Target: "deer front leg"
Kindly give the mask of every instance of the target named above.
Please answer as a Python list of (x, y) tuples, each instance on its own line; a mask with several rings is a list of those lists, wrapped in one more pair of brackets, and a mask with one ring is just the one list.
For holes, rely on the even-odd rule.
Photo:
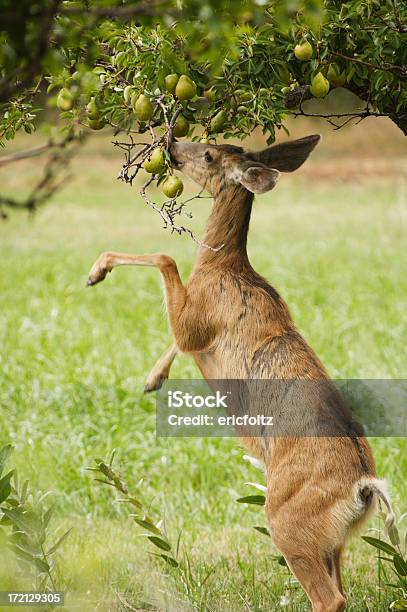
[(159, 390), (162, 386), (163, 382), (168, 378), (171, 366), (178, 352), (177, 346), (174, 343), (158, 360), (151, 371), (147, 378), (144, 390), (145, 393)]
[(157, 267), (162, 274), (166, 296), (167, 308), (170, 321), (175, 337), (180, 314), (185, 304), (186, 298), (186, 290), (181, 281), (175, 261), (169, 256), (164, 254), (140, 255), (134, 255), (122, 253), (110, 252), (101, 254), (92, 267), (88, 278), (87, 285), (91, 286), (102, 281), (113, 268), (120, 265), (129, 265)]

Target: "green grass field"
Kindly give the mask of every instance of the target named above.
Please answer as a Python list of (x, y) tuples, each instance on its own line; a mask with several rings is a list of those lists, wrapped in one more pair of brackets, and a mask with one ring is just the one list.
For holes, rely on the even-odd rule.
[[(91, 289), (84, 288), (88, 271), (96, 256), (105, 249), (141, 253), (166, 251), (177, 260), (183, 279), (189, 276), (197, 246), (187, 237), (171, 236), (161, 228), (160, 220), (139, 198), (136, 190), (115, 181), (121, 158), (107, 146), (93, 144), (74, 162), (75, 178), (32, 219), (14, 212), (0, 227), (1, 260), (0, 285), (0, 446), (10, 441), (15, 447), (12, 462), (35, 490), (52, 491), (58, 508), (54, 522), (60, 528), (74, 526), (59, 555), (59, 585), (68, 592), (69, 610), (165, 610), (254, 611), (277, 610), (309, 610), (305, 595), (273, 558), (275, 553), (266, 537), (254, 532), (252, 525), (264, 525), (263, 509), (244, 508), (234, 500), (253, 491), (243, 483), (262, 480), (262, 476), (242, 459), (243, 452), (235, 439), (156, 439), (154, 395), (143, 396), (144, 377), (170, 341), (158, 270), (126, 267), (115, 271), (103, 284)], [(319, 155), (296, 175), (283, 176), (276, 190), (255, 200), (248, 250), (253, 266), (277, 288), (288, 303), (297, 325), (335, 378), (406, 378), (407, 208), (407, 176), (400, 171), (377, 173), (380, 158), (359, 178), (340, 181), (340, 173), (320, 177), (321, 171), (336, 162)], [(108, 487), (99, 486), (85, 469), (97, 457), (107, 458), (114, 447), (119, 449), (116, 464), (131, 488), (143, 477), (142, 496), (151, 506), (151, 515), (164, 517), (170, 539), (175, 542), (182, 529), (181, 546), (189, 554), (191, 577), (186, 583), (151, 554), (153, 548)], [(357, 538), (346, 553), (344, 576), (350, 611), (385, 610), (395, 591), (379, 582), (375, 550)], [(389, 480), (394, 505), (399, 515), (406, 510), (407, 445), (405, 439), (372, 439), (379, 475)], [(21, 177), (31, 180), (39, 165), (34, 161), (1, 172), (2, 190), (15, 193), (21, 190)], [(29, 578), (17, 573), (11, 557), (0, 558), (0, 589), (30, 589)], [(200, 200), (189, 206), (194, 215), (191, 225), (199, 236), (209, 210), (209, 200)], [(190, 358), (177, 358), (171, 374), (172, 378), (193, 378), (199, 376)], [(348, 169), (358, 164), (356, 157), (346, 160)]]

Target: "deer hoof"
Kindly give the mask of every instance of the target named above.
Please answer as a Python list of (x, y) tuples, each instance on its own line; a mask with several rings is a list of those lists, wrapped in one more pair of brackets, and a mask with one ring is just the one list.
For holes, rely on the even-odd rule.
[(86, 286), (92, 286), (102, 281), (103, 281), (106, 276), (107, 272), (103, 274), (100, 274), (97, 276), (91, 274), (88, 278), (86, 284)]
[(145, 385), (144, 389), (144, 393), (150, 393), (148, 392), (158, 391), (162, 386), (167, 377), (159, 375), (160, 376), (154, 377), (152, 380), (148, 379)]
[(99, 261), (97, 261), (93, 266), (89, 274), (87, 281), (86, 286), (92, 286), (104, 280), (110, 270), (107, 265)]

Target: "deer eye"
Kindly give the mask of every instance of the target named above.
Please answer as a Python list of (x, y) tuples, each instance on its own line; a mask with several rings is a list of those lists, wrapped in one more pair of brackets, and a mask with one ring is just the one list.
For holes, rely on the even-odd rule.
[(213, 161), (213, 159), (210, 153), (207, 151), (206, 153), (205, 151), (204, 157), (205, 161), (209, 163)]

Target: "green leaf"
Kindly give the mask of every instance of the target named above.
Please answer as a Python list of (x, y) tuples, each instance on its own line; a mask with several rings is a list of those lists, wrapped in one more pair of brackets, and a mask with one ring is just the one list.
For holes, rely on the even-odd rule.
[(15, 545), (11, 547), (11, 548), (16, 555), (20, 558), (33, 564), (42, 572), (49, 573), (50, 567), (46, 561), (22, 547), (21, 545)]
[(0, 476), (2, 475), (4, 468), (5, 464), (13, 449), (13, 445), (9, 444), (5, 446), (0, 450)]
[(239, 498), (236, 501), (239, 503), (251, 504), (256, 505), (264, 506), (265, 504), (265, 496), (261, 495), (250, 495), (252, 496), (247, 496)]
[(23, 534), (20, 533), (20, 537), (18, 538), (11, 536), (15, 534), (10, 535), (10, 543), (15, 546), (21, 551), (35, 558), (43, 556), (40, 548)]
[(362, 536), (362, 539), (372, 546), (380, 550), (392, 555), (396, 555), (399, 553), (398, 552), (394, 547), (387, 543), (383, 541), (373, 537), (367, 536)]
[(102, 479), (98, 478), (93, 479), (97, 482), (108, 485), (114, 488), (116, 488), (115, 487), (114, 483), (107, 480)]
[(63, 542), (67, 537), (70, 533), (72, 531), (73, 527), (71, 527), (61, 536), (55, 544), (51, 547), (47, 553), (47, 555), (51, 555), (60, 547)]
[(156, 546), (161, 549), (167, 552), (171, 550), (171, 545), (166, 541), (159, 537), (155, 536), (147, 536), (150, 541)]
[(285, 559), (282, 555), (273, 555), (272, 557), (274, 561), (275, 561), (280, 565), (286, 567), (287, 567), (287, 563)]
[(33, 521), (25, 515), (21, 509), (10, 509), (2, 507), (1, 509), (7, 519), (8, 519), (18, 527), (22, 531), (26, 533), (34, 532), (33, 531), (35, 528)]
[(174, 558), (164, 554), (161, 554), (160, 557), (164, 559), (166, 563), (173, 567), (179, 567), (179, 566), (178, 562)]
[(49, 573), (50, 569), (50, 567), (48, 563), (42, 559), (38, 558), (35, 558), (34, 562), (38, 569), (42, 572)]
[(397, 573), (401, 576), (407, 576), (407, 562), (403, 559), (401, 555), (397, 554), (398, 555), (394, 555), (393, 560), (394, 565)]
[(127, 498), (122, 498), (115, 500), (119, 503), (129, 503), (138, 508), (138, 509), (142, 509), (143, 508), (143, 504), (137, 499), (133, 497), (125, 497)]
[(44, 513), (43, 520), (43, 527), (45, 530), (48, 526), (51, 518), (54, 511), (55, 506), (53, 505), (48, 508), (48, 510)]
[(155, 534), (160, 536), (161, 535), (161, 531), (151, 522), (147, 520), (134, 517), (135, 522), (142, 527)]
[(20, 498), (21, 504), (24, 505), (26, 501), (28, 493), (29, 480), (25, 480), (22, 486)]
[(4, 477), (0, 479), (0, 503), (4, 502), (9, 496), (11, 492), (11, 478), (14, 474), (14, 470), (9, 471)]
[(389, 529), (388, 534), (390, 540), (393, 545), (396, 546), (400, 543), (400, 539), (398, 530), (396, 526), (395, 525), (391, 525), (393, 526)]
[(260, 533), (269, 537), (270, 537), (270, 534), (267, 528), (266, 527), (258, 526), (254, 526), (253, 528)]

